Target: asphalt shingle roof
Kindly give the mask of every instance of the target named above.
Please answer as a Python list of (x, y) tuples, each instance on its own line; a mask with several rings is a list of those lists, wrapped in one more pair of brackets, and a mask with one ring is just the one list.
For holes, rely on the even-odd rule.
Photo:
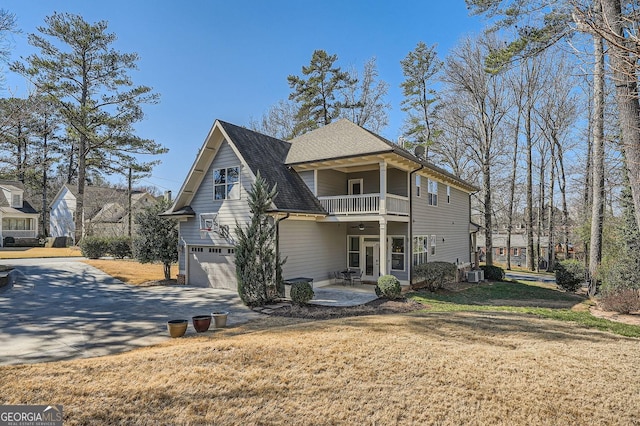
[(274, 201), (277, 211), (317, 214), (326, 214), (315, 197), (296, 172), (285, 164), (287, 156), (292, 145), (287, 142), (246, 129), (223, 121), (218, 121), (255, 175), (259, 172), (270, 187), (277, 183), (277, 195)]

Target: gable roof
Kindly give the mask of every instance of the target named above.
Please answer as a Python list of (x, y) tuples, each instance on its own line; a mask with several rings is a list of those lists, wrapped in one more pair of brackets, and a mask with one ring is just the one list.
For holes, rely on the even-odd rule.
[[(96, 215), (100, 213), (106, 206), (113, 204), (118, 204), (121, 206), (128, 206), (128, 190), (124, 189), (85, 185), (84, 203), (85, 217), (88, 219), (94, 219)], [(51, 203), (52, 205), (59, 197), (65, 188), (76, 200), (78, 195), (77, 186), (71, 184), (65, 183), (58, 192)], [(132, 193), (132, 205), (149, 193), (145, 191), (134, 190)], [(117, 220), (112, 217), (109, 221)]]
[(270, 187), (277, 185), (277, 195), (273, 201), (274, 211), (309, 214), (327, 215), (326, 212), (296, 172), (285, 164), (286, 157), (291, 147), (290, 143), (220, 120), (216, 120), (208, 134), (171, 208), (161, 215), (166, 216), (191, 216), (196, 215), (190, 205), (197, 190), (217, 153), (222, 140), (226, 140), (254, 176), (260, 173)]
[(427, 161), (416, 156), (407, 150), (388, 140), (344, 118), (290, 140), (292, 146), (286, 158), (286, 163), (290, 166), (326, 160), (347, 158), (373, 154), (394, 153), (454, 182), (469, 192), (475, 192), (479, 189), (449, 172)]
[[(21, 208), (15, 208), (11, 207), (10, 200), (8, 200), (4, 194), (4, 191), (0, 191), (0, 207), (3, 213), (8, 214), (19, 215), (20, 213), (31, 214), (38, 214), (37, 210), (32, 207), (28, 200), (26, 200), (24, 196), (22, 200), (23, 204)], [(0, 180), (0, 187), (4, 188), (10, 191), (16, 191), (24, 192), (24, 185), (21, 181), (5, 180)]]
[(260, 174), (270, 187), (277, 184), (277, 195), (273, 201), (277, 211), (319, 214), (325, 215), (326, 213), (309, 189), (296, 172), (285, 164), (288, 152), (291, 148), (291, 144), (287, 142), (241, 127), (222, 121), (218, 121), (255, 175)]

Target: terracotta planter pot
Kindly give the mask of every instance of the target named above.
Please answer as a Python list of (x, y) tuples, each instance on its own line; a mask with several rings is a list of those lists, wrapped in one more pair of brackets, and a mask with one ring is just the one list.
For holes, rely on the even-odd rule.
[(214, 312), (210, 315), (214, 318), (215, 327), (217, 328), (221, 328), (226, 327), (227, 319), (229, 312), (225, 311), (220, 311), (218, 312)]
[(211, 315), (200, 315), (192, 317), (192, 322), (195, 330), (199, 333), (207, 331), (209, 329), (211, 322)]
[(188, 320), (184, 319), (179, 319), (177, 320), (171, 320), (167, 322), (167, 328), (169, 333), (172, 338), (180, 337), (184, 335), (188, 326)]

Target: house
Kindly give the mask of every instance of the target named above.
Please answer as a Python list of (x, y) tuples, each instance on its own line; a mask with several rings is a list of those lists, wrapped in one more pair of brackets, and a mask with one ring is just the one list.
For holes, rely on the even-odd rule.
[[(511, 252), (510, 260), (512, 266), (521, 266), (523, 267), (527, 265), (527, 234), (523, 232), (515, 232), (511, 234), (510, 248)], [(495, 263), (507, 264), (507, 234), (497, 233), (492, 233), (493, 259)], [(548, 236), (540, 236), (540, 259), (542, 268), (546, 268), (546, 259), (548, 259)], [(484, 235), (477, 235), (477, 248), (480, 253), (486, 253), (486, 239)], [(534, 235), (534, 247), (538, 246), (538, 239)], [(484, 256), (481, 255), (481, 261), (484, 261)]]
[(362, 269), (364, 281), (376, 282), (380, 275), (393, 274), (404, 284), (409, 284), (413, 266), (430, 261), (446, 261), (469, 266), (473, 259), (471, 234), (478, 229), (470, 225), (470, 195), (478, 189), (387, 140), (343, 119), (286, 142), (222, 121), (215, 121), (171, 208), (162, 215), (179, 219), (179, 279), (190, 285), (237, 289), (234, 259), (235, 227), (249, 222), (250, 214), (247, 202), (247, 194), (259, 172), (270, 186), (277, 185), (277, 194), (270, 213), (277, 226), (278, 248), (286, 262), (283, 267), (284, 277), (306, 277), (314, 279), (314, 285), (329, 284), (332, 272), (352, 268)]
[[(128, 211), (128, 190), (122, 189), (105, 187), (87, 186), (85, 190), (84, 205), (84, 234), (95, 236), (124, 236), (128, 235), (129, 216)], [(76, 185), (64, 184), (54, 198), (50, 206), (50, 237), (68, 237), (73, 239), (75, 235), (75, 217), (77, 194), (77, 189)], [(156, 198), (144, 191), (133, 191), (131, 195), (132, 201), (132, 211), (134, 215), (136, 211), (157, 202)]]
[(24, 197), (24, 185), (18, 181), (0, 181), (0, 215), (1, 219), (0, 240), (2, 246), (20, 245), (31, 246), (38, 244), (38, 224), (39, 214)]

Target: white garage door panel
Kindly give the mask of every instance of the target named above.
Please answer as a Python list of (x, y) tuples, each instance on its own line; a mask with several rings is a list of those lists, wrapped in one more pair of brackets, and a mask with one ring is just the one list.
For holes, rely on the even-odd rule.
[(227, 289), (237, 291), (237, 282), (235, 272), (235, 256), (232, 248), (224, 247), (192, 247), (189, 254), (189, 284), (197, 286)]

